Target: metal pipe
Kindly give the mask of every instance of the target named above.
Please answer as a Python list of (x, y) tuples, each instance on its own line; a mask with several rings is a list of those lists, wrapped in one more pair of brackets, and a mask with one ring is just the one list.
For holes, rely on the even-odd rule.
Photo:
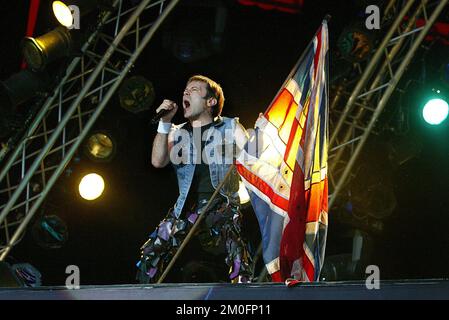
[[(369, 92), (373, 93), (374, 88), (376, 88), (381, 81), (384, 73), (391, 60), (396, 56), (405, 40), (403, 37), (391, 50), (379, 71), (376, 77), (373, 81), (369, 89)], [(428, 1), (429, 0), (423, 0), (410, 20), (405, 30), (406, 32), (413, 27), (418, 16), (425, 7)], [(343, 153), (343, 149), (341, 149), (338, 146), (333, 149), (334, 150), (340, 149), (334, 156), (334, 162), (330, 165), (331, 170), (335, 168), (335, 166), (339, 161)], [(345, 142), (351, 137), (354, 126), (350, 126), (347, 130), (345, 135), (342, 140), (345, 146), (344, 140)], [(357, 114), (354, 118), (353, 123), (357, 122), (364, 114), (364, 109), (360, 109)], [(366, 100), (365, 105), (372, 97), (372, 93), (365, 98)], [(380, 86), (383, 88), (389, 84)], [(366, 95), (367, 94), (362, 94), (359, 98)]]
[[(0, 173), (0, 181), (2, 181), (14, 162), (21, 151), (21, 147), (25, 148), (25, 142), (28, 136), (33, 134), (39, 126), (40, 123), (45, 116), (50, 106), (56, 98), (59, 92), (63, 87), (79, 63), (81, 59), (80, 57), (76, 57), (70, 64), (67, 69), (66, 75), (62, 78), (60, 83), (54, 91), (53, 95), (47, 99), (40, 111), (36, 116), (29, 128), (25, 133), (21, 140), (23, 144), (17, 146), (13, 152)], [(84, 46), (82, 47), (81, 51), (85, 52), (89, 46), (93, 43), (96, 37), (99, 32), (98, 28), (89, 38)], [(111, 13), (107, 12), (104, 17), (100, 25), (102, 25), (109, 17)], [(118, 0), (116, 0), (113, 6), (115, 6)], [(0, 217), (0, 224), (2, 220)]]
[(390, 1), (387, 6), (384, 13), (384, 18), (383, 20), (387, 17), (390, 11), (393, 7), (395, 3), (398, 0), (390, 0)]
[(349, 98), (337, 125), (332, 134), (329, 144), (330, 148), (334, 144), (337, 136), (339, 132), (343, 125), (346, 118), (352, 110), (354, 104), (358, 98), (359, 95), (378, 63), (381, 58), (388, 43), (402, 22), (404, 17), (414, 3), (414, 1), (410, 0), (403, 8), (395, 21), (384, 38), (378, 49), (366, 68), (362, 76), (358, 82), (351, 95)]
[(428, 22), (417, 38), (414, 44), (410, 49), (396, 72), (395, 76), (391, 79), (389, 88), (386, 91), (382, 97), (376, 110), (366, 130), (356, 148), (353, 155), (347, 165), (329, 201), (329, 208), (331, 208), (337, 196), (350, 173), (354, 164), (370, 133), (375, 124), (375, 122), (393, 93), (396, 86), (419, 47), (432, 26), (449, 0), (442, 0), (432, 14)]
[[(135, 61), (140, 54), (151, 39), (158, 28), (166, 17), (180, 0), (172, 0), (160, 16), (152, 27), (145, 35), (140, 45), (136, 50), (122, 71), (119, 79), (111, 87), (106, 94), (104, 99), (99, 105), (86, 124), (77, 141), (72, 146), (54, 173), (49, 180), (46, 186), (43, 190), (40, 197), (33, 203), (32, 207), (21, 224), (16, 230), (13, 236), (0, 256), (0, 261), (4, 260), (7, 255), (28, 224), (58, 178), (75, 153), (83, 140), (113, 95), (123, 79), (134, 65)], [(147, 4), (149, 0), (142, 2), (119, 33), (118, 37), (122, 34), (126, 34), (127, 28), (131, 27), (130, 21), (134, 20), (135, 21)], [(86, 92), (91, 81), (92, 75), (86, 83), (86, 87), (82, 91)], [(104, 58), (109, 58), (112, 53), (114, 48), (113, 48), (106, 53)], [(70, 109), (75, 109), (76, 105), (76, 100)], [(98, 75), (99, 71), (95, 73)], [(106, 60), (102, 63), (105, 64)], [(52, 139), (54, 135), (50, 138)], [(6, 207), (3, 211), (7, 209)]]
[(151, 0), (143, 0), (122, 28), (111, 46), (106, 51), (102, 59), (88, 79), (85, 85), (82, 89), (77, 97), (68, 109), (62, 120), (58, 125), (55, 131), (52, 135), (28, 170), (18, 187), (9, 200), (0, 215), (0, 223), (2, 222), (15, 202), (19, 197), (24, 188), (34, 173), (39, 164), (44, 158), (48, 152), (55, 143), (59, 135), (82, 100), (112, 55), (116, 48), (132, 25), (144, 9), (145, 7)]

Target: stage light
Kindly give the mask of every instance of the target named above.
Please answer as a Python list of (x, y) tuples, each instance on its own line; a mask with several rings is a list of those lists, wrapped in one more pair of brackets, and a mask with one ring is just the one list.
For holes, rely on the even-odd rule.
[(38, 73), (27, 69), (25, 69), (0, 82), (0, 138), (7, 137), (17, 131), (20, 131), (24, 126), (25, 118), (29, 108), (17, 108), (31, 99), (40, 96), (44, 96), (50, 86), (51, 82), (49, 75), (42, 72)]
[(91, 160), (97, 162), (107, 162), (111, 161), (114, 157), (116, 153), (116, 143), (112, 135), (104, 131), (99, 131), (94, 133), (89, 136), (84, 144), (84, 151), (87, 157)]
[[(94, 9), (99, 6), (100, 1), (90, 0), (64, 0), (62, 1), (53, 1), (52, 6), (53, 13), (56, 18), (60, 24), (68, 28), (73, 28), (80, 29), (80, 18), (85, 15), (89, 13)], [(108, 1), (102, 1), (106, 4)]]
[(23, 40), (22, 47), (23, 54), (26, 61), (30, 68), (36, 71), (43, 70), (45, 66), (59, 58), (69, 56), (72, 50), (72, 38), (68, 30), (64, 27), (57, 27), (57, 28), (37, 38), (27, 37)]
[[(187, 3), (184, 5), (194, 8), (189, 8), (184, 11), (188, 15), (180, 16), (176, 19), (176, 23), (163, 34), (163, 45), (165, 49), (170, 51), (177, 59), (185, 63), (189, 63), (205, 59), (222, 51), (224, 44), (224, 35), (227, 19), (227, 10), (222, 1), (197, 1), (199, 2)], [(193, 10), (200, 18), (192, 22), (190, 14)]]
[(241, 205), (244, 205), (250, 202), (250, 197), (248, 192), (244, 184), (240, 180), (238, 194), (239, 194), (240, 202)]
[(335, 281), (350, 280), (354, 279), (354, 274), (350, 273), (351, 268), (352, 256), (349, 254), (340, 254), (326, 257), (320, 276), (320, 281)]
[(60, 248), (64, 245), (68, 238), (68, 231), (66, 223), (62, 219), (55, 215), (45, 215), (36, 221), (32, 228), (32, 234), (33, 238), (38, 245), (44, 248), (49, 249), (56, 249)]
[(439, 125), (447, 118), (449, 110), (449, 106), (447, 102), (440, 98), (435, 98), (428, 101), (423, 108), (422, 114), (424, 119), (428, 124), (433, 125)]
[(133, 113), (138, 113), (142, 111), (147, 110), (153, 105), (155, 97), (155, 91), (152, 82), (141, 76), (135, 76), (125, 80), (121, 86), (119, 93), (120, 104), (122, 108)]
[(32, 265), (28, 263), (19, 263), (11, 266), (11, 268), (17, 277), (23, 284), (23, 286), (28, 287), (40, 287), (42, 283), (42, 276), (40, 272)]
[(61, 1), (53, 1), (52, 6), (53, 12), (55, 16), (59, 23), (68, 28), (69, 27), (73, 25), (74, 19), (72, 12), (68, 5), (67, 5)]
[(101, 196), (104, 190), (105, 186), (104, 180), (99, 174), (92, 173), (83, 177), (79, 185), (79, 192), (82, 198), (91, 201), (96, 199)]
[(2, 113), (6, 111), (13, 112), (16, 107), (27, 101), (37, 95), (45, 93), (51, 82), (49, 75), (43, 72), (34, 72), (28, 69), (25, 69), (15, 74), (0, 83), (0, 109)]
[(364, 28), (356, 26), (351, 26), (345, 28), (339, 38), (337, 44), (337, 46), (343, 58), (349, 61), (354, 62), (360, 62), (366, 60), (370, 55), (373, 50), (374, 44), (373, 40), (373, 36)]

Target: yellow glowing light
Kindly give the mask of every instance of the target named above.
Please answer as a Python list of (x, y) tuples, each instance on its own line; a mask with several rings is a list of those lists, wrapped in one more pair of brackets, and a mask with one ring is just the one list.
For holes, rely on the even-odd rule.
[(239, 185), (239, 189), (238, 192), (240, 200), (240, 204), (242, 204), (242, 205), (247, 203), (250, 201), (250, 197), (248, 192), (243, 182), (240, 181)]
[(104, 190), (105, 184), (103, 179), (100, 175), (93, 173), (92, 173), (83, 177), (79, 185), (79, 192), (82, 198), (86, 199), (87, 200), (94, 200), (101, 196)]
[(70, 9), (67, 5), (60, 1), (53, 1), (52, 6), (53, 12), (55, 16), (59, 23), (68, 28), (68, 27), (72, 26), (73, 22), (73, 17), (72, 13)]

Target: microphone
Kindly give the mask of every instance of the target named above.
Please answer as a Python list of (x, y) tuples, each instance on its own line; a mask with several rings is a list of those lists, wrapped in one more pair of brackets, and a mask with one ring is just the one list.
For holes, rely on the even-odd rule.
[(151, 119), (150, 123), (153, 124), (157, 124), (161, 118), (171, 112), (173, 110), (171, 110), (164, 109), (159, 112)]

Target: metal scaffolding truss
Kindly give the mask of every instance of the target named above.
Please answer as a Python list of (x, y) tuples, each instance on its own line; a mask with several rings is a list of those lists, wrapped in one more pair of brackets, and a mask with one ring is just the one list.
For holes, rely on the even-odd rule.
[[(339, 195), (353, 176), (351, 173), (357, 160), (369, 136), (375, 128), (376, 123), (396, 88), (398, 83), (411, 62), (425, 37), (436, 20), (447, 4), (448, 0), (431, 1), (427, 0), (418, 0), (400, 1), (390, 0), (385, 11), (384, 17), (388, 17), (391, 21), (389, 30), (385, 34), (374, 54), (365, 65), (357, 64), (360, 75), (352, 87), (342, 82), (334, 88), (334, 93), (330, 108), (330, 129), (331, 135), (329, 145), (329, 181), (330, 185), (329, 208), (331, 209)], [(416, 27), (418, 19), (425, 21), (424, 26)]]
[[(102, 112), (137, 59), (160, 25), (180, 0), (162, 0), (158, 1), (142, 0), (137, 6), (126, 0), (114, 0), (112, 9), (101, 14), (98, 23), (81, 50), (81, 56), (73, 59), (69, 65), (63, 78), (35, 115), (23, 135), (14, 148), (11, 147), (9, 158), (5, 158), (0, 174), (0, 260), (4, 260), (12, 248), (20, 241), (28, 225), (51, 189)], [(6, 153), (2, 149), (2, 158)]]

